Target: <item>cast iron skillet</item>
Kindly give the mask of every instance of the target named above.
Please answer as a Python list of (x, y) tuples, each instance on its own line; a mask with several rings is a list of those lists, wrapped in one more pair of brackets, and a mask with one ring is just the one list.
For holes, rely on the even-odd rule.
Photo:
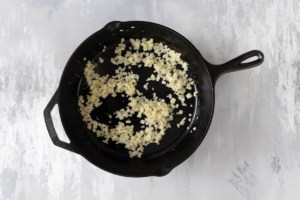
[[(218, 77), (224, 73), (246, 69), (260, 65), (264, 59), (263, 53), (257, 50), (250, 51), (222, 65), (215, 65), (211, 64), (204, 59), (196, 48), (185, 38), (175, 31), (161, 25), (148, 22), (137, 21), (121, 22), (115, 21), (109, 23), (103, 28), (89, 37), (78, 47), (69, 60), (65, 68), (58, 88), (50, 101), (44, 111), (44, 115), (48, 131), (52, 140), (55, 145), (73, 152), (80, 154), (92, 163), (102, 169), (115, 174), (132, 177), (161, 176), (168, 174), (171, 170), (189, 157), (197, 148), (200, 145), (206, 134), (210, 125), (213, 114), (214, 106), (214, 86)], [(105, 144), (86, 128), (86, 124), (82, 120), (77, 103), (78, 95), (86, 93), (86, 86), (83, 71), (85, 64), (84, 58), (97, 62), (100, 55), (105, 61), (98, 73), (103, 74), (111, 73), (115, 68), (110, 62), (110, 56), (112, 56), (113, 50), (120, 41), (121, 38), (125, 38), (126, 42), (129, 38), (144, 38), (153, 38), (155, 42), (162, 42), (178, 52), (182, 53), (182, 58), (189, 63), (189, 75), (194, 78), (195, 82), (194, 88), (198, 93), (197, 97), (191, 99), (187, 102), (189, 106), (178, 108), (183, 110), (185, 115), (192, 113), (192, 120), (186, 123), (184, 127), (180, 128), (175, 127), (179, 119), (175, 118), (171, 128), (167, 132), (163, 138), (160, 145), (153, 144), (146, 147), (144, 154), (142, 158), (129, 158), (128, 153), (122, 145), (109, 144)], [(119, 109), (127, 103), (125, 98), (118, 96), (115, 98), (108, 98), (101, 107), (95, 114), (100, 120), (108, 122), (107, 114)], [(57, 135), (54, 128), (51, 116), (51, 111), (57, 103), (62, 123), (70, 142), (70, 144), (60, 140)], [(153, 85), (158, 96), (162, 98), (171, 91), (167, 88), (159, 84)], [(141, 83), (138, 84), (142, 87), (144, 79), (152, 73), (144, 69), (133, 72), (140, 74)], [(143, 91), (147, 97), (152, 93), (151, 91)], [(103, 46), (107, 47), (106, 51), (102, 52)], [(246, 62), (250, 57), (252, 61)], [(140, 124), (136, 121), (136, 125)]]

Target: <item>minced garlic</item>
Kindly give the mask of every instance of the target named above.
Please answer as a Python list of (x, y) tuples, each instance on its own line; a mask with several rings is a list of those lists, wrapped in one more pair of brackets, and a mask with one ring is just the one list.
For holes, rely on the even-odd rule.
[[(117, 67), (113, 76), (106, 75), (102, 76), (95, 72), (96, 64), (87, 61), (84, 71), (84, 75), (90, 91), (88, 95), (84, 96), (79, 96), (78, 103), (83, 120), (87, 124), (87, 128), (93, 132), (99, 137), (102, 137), (105, 144), (111, 141), (125, 145), (125, 148), (129, 150), (129, 157), (141, 157), (144, 151), (144, 147), (151, 143), (159, 144), (167, 129), (171, 127), (170, 123), (173, 119), (174, 112), (179, 106), (177, 98), (181, 104), (186, 107), (185, 98), (190, 99), (198, 93), (187, 93), (187, 90), (191, 90), (194, 83), (192, 79), (187, 76), (188, 64), (181, 59), (181, 54), (160, 43), (155, 43), (153, 39), (141, 38), (143, 39), (130, 39), (130, 46), (126, 46), (124, 38), (114, 50), (115, 56), (110, 59), (111, 63)], [(153, 69), (155, 73), (148, 77), (147, 81), (154, 81), (159, 82), (172, 90), (174, 95), (170, 94), (166, 95), (170, 101), (166, 103), (165, 99), (159, 98), (156, 93), (152, 93), (152, 99), (147, 99), (136, 87), (139, 80), (139, 75), (135, 74), (131, 71), (125, 71), (126, 68), (131, 70), (131, 67), (148, 67)], [(127, 97), (129, 101), (128, 106), (108, 115), (109, 119), (115, 118), (119, 120), (118, 124), (113, 127), (111, 127), (92, 118), (91, 113), (93, 109), (102, 105), (103, 100), (109, 96), (116, 97), (118, 94)], [(140, 120), (142, 130), (136, 132), (130, 118), (135, 114)], [(182, 127), (185, 123), (186, 117), (183, 117), (176, 127)], [(142, 86), (146, 90), (148, 90), (148, 82)], [(175, 115), (182, 115), (184, 111), (180, 110)], [(100, 65), (105, 61), (99, 56)], [(176, 68), (179, 65), (181, 69)]]

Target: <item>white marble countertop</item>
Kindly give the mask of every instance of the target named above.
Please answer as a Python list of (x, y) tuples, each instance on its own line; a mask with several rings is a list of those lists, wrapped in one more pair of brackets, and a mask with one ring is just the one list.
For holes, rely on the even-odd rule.
[[(229, 0), (192, 0), (188, 1), (162, 0), (143, 1), (135, 0), (84, 0), (53, 0), (45, 1), (33, 0), (21, 1), (13, 0), (7, 1), (1, 0), (0, 17), (0, 199), (93, 199), (114, 200), (163, 199), (256, 200), (289, 200), (300, 199), (300, 67), (300, 2), (296, 0), (243, 1)], [(113, 175), (97, 168), (80, 156), (54, 146), (49, 138), (45, 125), (42, 112), (57, 87), (64, 67), (72, 52), (86, 37), (103, 27), (106, 23), (115, 20), (144, 20), (162, 24), (178, 31), (190, 40), (201, 52), (206, 59), (213, 63), (222, 63), (249, 50), (258, 49), (265, 53), (265, 62), (259, 67), (226, 75), (220, 78), (216, 86), (216, 104), (214, 118), (205, 140), (191, 157), (165, 177), (135, 178), (127, 178)], [(63, 137), (64, 133), (57, 118), (57, 128)]]

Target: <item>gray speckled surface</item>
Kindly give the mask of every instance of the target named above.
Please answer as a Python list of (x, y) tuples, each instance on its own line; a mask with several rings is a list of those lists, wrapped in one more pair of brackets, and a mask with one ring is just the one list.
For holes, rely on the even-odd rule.
[[(0, 0), (0, 174), (0, 199), (92, 199), (115, 200), (159, 199), (262, 200), (292, 200), (300, 198), (300, 77), (300, 2), (296, 0), (241, 1), (233, 0), (213, 1), (201, 0), (180, 1), (168, 0), (161, 1), (115, 0), (70, 0), (32, 1)], [(156, 22), (171, 27), (190, 39), (206, 58), (213, 63), (222, 63), (240, 54), (253, 49), (263, 50), (265, 57), (265, 62), (261, 67), (222, 76), (216, 86), (216, 105), (214, 118), (207, 136), (201, 146), (189, 159), (166, 176), (159, 178), (155, 177), (138, 179), (119, 177), (98, 169), (79, 156), (54, 146), (50, 140), (44, 122), (42, 112), (58, 85), (64, 66), (74, 49), (88, 36), (113, 20), (144, 20)], [(57, 118), (57, 128), (61, 135), (65, 135)], [(59, 115), (54, 111), (54, 117)]]

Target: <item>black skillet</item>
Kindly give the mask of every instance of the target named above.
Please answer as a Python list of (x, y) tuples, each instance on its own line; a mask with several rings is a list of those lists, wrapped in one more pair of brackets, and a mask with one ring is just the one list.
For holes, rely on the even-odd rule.
[[(50, 101), (44, 111), (44, 115), (48, 131), (52, 140), (55, 145), (73, 152), (80, 154), (92, 163), (102, 169), (115, 174), (132, 177), (161, 176), (168, 174), (172, 169), (184, 161), (194, 152), (204, 139), (210, 125), (214, 109), (214, 86), (218, 77), (224, 73), (246, 69), (260, 65), (264, 59), (263, 53), (257, 50), (250, 51), (222, 65), (213, 65), (206, 61), (195, 47), (185, 38), (178, 33), (168, 28), (161, 25), (148, 22), (137, 21), (119, 22), (114, 21), (109, 23), (103, 28), (89, 37), (78, 47), (69, 60), (65, 68), (58, 88)], [(189, 106), (178, 108), (183, 110), (185, 115), (192, 112), (192, 120), (186, 123), (184, 127), (180, 128), (175, 127), (179, 119), (175, 118), (171, 128), (167, 132), (163, 138), (160, 145), (152, 144), (146, 147), (144, 154), (141, 158), (129, 158), (128, 153), (123, 146), (110, 143), (106, 144), (101, 142), (101, 138), (97, 138), (93, 133), (88, 130), (80, 115), (77, 102), (78, 96), (87, 92), (83, 71), (85, 64), (84, 58), (97, 62), (100, 55), (105, 61), (102, 67), (98, 69), (98, 73), (103, 74), (109, 74), (114, 71), (115, 67), (110, 62), (110, 58), (113, 54), (113, 50), (123, 37), (127, 42), (129, 38), (144, 38), (153, 38), (155, 42), (162, 42), (178, 52), (182, 53), (182, 58), (189, 63), (189, 75), (194, 78), (195, 82), (194, 88), (198, 93), (197, 97), (191, 99), (187, 102)], [(94, 115), (100, 120), (108, 123), (108, 114), (117, 110), (126, 105), (127, 99), (120, 95), (115, 98), (109, 97)], [(54, 128), (51, 116), (51, 111), (57, 103), (62, 123), (70, 142), (69, 144), (59, 139)], [(166, 94), (170, 92), (169, 89), (161, 85), (152, 85), (159, 97), (163, 98)], [(143, 85), (144, 79), (152, 73), (142, 68), (142, 70), (133, 71), (141, 76), (139, 86)], [(149, 91), (143, 91), (145, 95), (152, 96), (151, 88)], [(103, 46), (106, 46), (106, 51), (102, 52)], [(253, 60), (248, 62), (246, 60), (251, 58)], [(112, 119), (112, 124), (117, 123)], [(136, 127), (139, 123), (136, 120)]]

